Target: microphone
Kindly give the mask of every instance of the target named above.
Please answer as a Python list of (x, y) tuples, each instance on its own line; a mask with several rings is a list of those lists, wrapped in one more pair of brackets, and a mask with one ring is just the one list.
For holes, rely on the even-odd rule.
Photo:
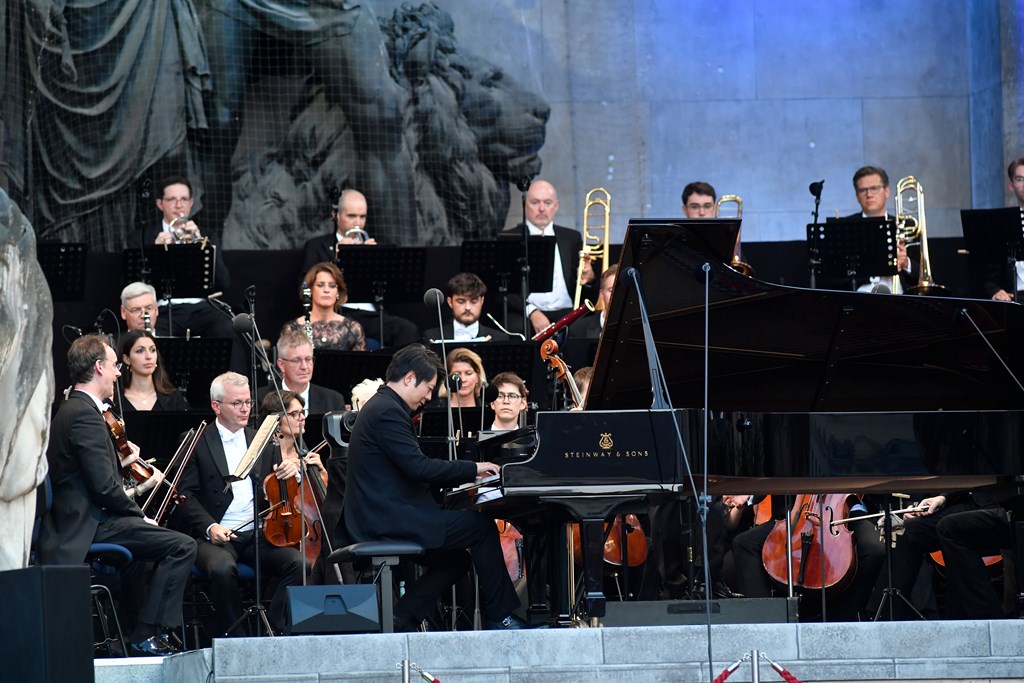
[(522, 192), (527, 192), (532, 182), (533, 176), (529, 175), (525, 175), (516, 181), (517, 190), (518, 189)]
[(432, 306), (439, 306), (441, 302), (445, 300), (443, 292), (437, 288), (432, 288), (425, 292), (423, 299), (425, 305)]
[(453, 373), (447, 379), (448, 389), (450, 393), (457, 393), (461, 388), (462, 384), (462, 380), (460, 375)]
[(66, 339), (67, 335), (67, 332), (71, 332), (75, 334), (75, 338), (83, 337), (84, 333), (81, 328), (67, 324), (62, 325), (62, 330)]
[(809, 188), (810, 193), (816, 198), (820, 199), (824, 184), (825, 180), (823, 178), (822, 180), (810, 183)]
[(874, 284), (870, 289), (870, 293), (892, 294), (891, 289), (884, 283), (879, 282)]
[(104, 331), (102, 325), (104, 312), (102, 311), (93, 322), (92, 327), (97, 334), (103, 334)]
[(252, 316), (246, 313), (241, 313), (234, 316), (232, 320), (232, 326), (235, 331), (240, 334), (252, 333), (254, 329), (254, 324)]

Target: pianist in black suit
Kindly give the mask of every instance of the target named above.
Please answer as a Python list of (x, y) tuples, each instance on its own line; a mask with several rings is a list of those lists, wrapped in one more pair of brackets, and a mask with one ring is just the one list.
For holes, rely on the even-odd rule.
[(489, 338), (494, 341), (506, 341), (510, 338), (506, 333), (483, 324), (480, 320), (485, 301), (486, 285), (478, 276), (472, 273), (464, 272), (455, 275), (447, 283), (447, 302), (453, 319), (444, 323), (444, 328), (433, 328), (426, 331), (424, 337), (427, 342), (444, 338), (445, 340), (466, 341), (479, 338)]
[[(882, 168), (874, 166), (864, 166), (856, 171), (852, 178), (857, 200), (861, 208), (860, 212), (844, 216), (841, 220), (854, 220), (866, 218), (892, 218), (887, 209), (887, 202), (892, 194), (888, 173)], [(916, 277), (911, 271), (911, 264), (904, 241), (900, 240), (897, 246), (897, 261), (900, 285), (904, 291), (918, 284)], [(850, 286), (847, 278), (842, 280), (819, 282), (820, 288), (846, 289)], [(857, 283), (859, 288), (878, 283), (866, 277)], [(888, 278), (883, 278), (880, 283), (891, 289), (893, 284)]]
[(387, 370), (386, 383), (363, 407), (351, 435), (343, 518), (345, 535), (352, 541), (403, 540), (421, 544), (428, 551), (416, 560), (426, 571), (406, 592), (395, 606), (395, 630), (410, 631), (425, 618), (439, 597), (473, 565), (479, 577), (481, 597), (490, 628), (519, 628), (522, 624), (511, 613), (520, 605), (504, 563), (497, 527), (492, 520), (474, 511), (442, 510), (430, 494), (433, 487), (458, 485), (498, 471), (497, 466), (489, 462), (445, 461), (427, 458), (419, 448), (410, 414), (427, 404), (433, 392), (441, 365), (438, 355), (415, 343), (396, 353)]

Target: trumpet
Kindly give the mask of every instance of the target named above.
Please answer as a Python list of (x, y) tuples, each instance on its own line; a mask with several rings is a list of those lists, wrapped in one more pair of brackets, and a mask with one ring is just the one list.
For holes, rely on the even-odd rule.
[(917, 241), (920, 245), (919, 276), (917, 285), (908, 289), (903, 293), (921, 295), (942, 295), (947, 291), (944, 287), (935, 283), (931, 274), (926, 228), (924, 193), (923, 185), (913, 176), (907, 176), (897, 181), (895, 198), (896, 226), (897, 238), (908, 244)]
[[(583, 215), (582, 233), (583, 241), (577, 273), (575, 295), (573, 301), (573, 309), (577, 310), (581, 308), (582, 275), (588, 261), (601, 260), (601, 269), (595, 273), (599, 277), (609, 266), (610, 212), (610, 195), (604, 188), (598, 187), (592, 189), (587, 193)], [(592, 230), (600, 231), (595, 234)]]
[(196, 231), (187, 230), (186, 227), (190, 220), (187, 215), (182, 214), (176, 217), (170, 224), (170, 231), (173, 237), (174, 244), (191, 244), (202, 240)]
[(361, 245), (366, 244), (370, 239), (369, 233), (359, 226), (348, 229), (341, 237), (352, 241), (348, 243), (338, 241), (334, 247), (334, 257), (335, 261), (339, 261), (339, 249), (350, 244)]
[[(738, 229), (732, 258), (730, 264), (731, 267), (739, 273), (748, 277), (754, 277), (754, 269), (748, 264), (742, 261), (741, 256), (741, 233)], [(721, 207), (725, 204), (736, 204), (736, 211), (735, 218), (742, 219), (742, 200), (738, 195), (732, 194), (727, 194), (720, 196), (716, 203), (716, 217), (721, 218)]]

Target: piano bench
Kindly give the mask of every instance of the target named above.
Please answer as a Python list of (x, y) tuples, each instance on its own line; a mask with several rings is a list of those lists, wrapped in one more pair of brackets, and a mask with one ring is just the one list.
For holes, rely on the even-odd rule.
[(374, 583), (379, 583), (381, 623), (382, 633), (394, 633), (394, 599), (392, 579), (392, 567), (396, 566), (403, 557), (422, 555), (425, 551), (424, 547), (416, 543), (401, 541), (370, 541), (352, 544), (336, 550), (328, 556), (327, 561), (331, 564), (369, 558), (377, 571)]

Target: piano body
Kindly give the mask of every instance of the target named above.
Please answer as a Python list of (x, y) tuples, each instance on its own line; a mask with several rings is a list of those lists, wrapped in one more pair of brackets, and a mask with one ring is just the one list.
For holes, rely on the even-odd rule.
[[(605, 614), (600, 571), (603, 547), (603, 520), (618, 512), (643, 508), (662, 497), (683, 494), (704, 489), (713, 494), (952, 490), (988, 485), (1022, 473), (1024, 391), (1013, 378), (1024, 376), (1024, 307), (1001, 302), (801, 289), (771, 284), (741, 275), (728, 266), (739, 221), (649, 220), (631, 220), (584, 413), (539, 413), (536, 448), (506, 464), (491, 499), (477, 506), (488, 513), (513, 519), (558, 514), (581, 522), (586, 588), (584, 610), (590, 618)], [(637, 270), (674, 411), (652, 409), (652, 385), (636, 288), (626, 274), (629, 267)]]

